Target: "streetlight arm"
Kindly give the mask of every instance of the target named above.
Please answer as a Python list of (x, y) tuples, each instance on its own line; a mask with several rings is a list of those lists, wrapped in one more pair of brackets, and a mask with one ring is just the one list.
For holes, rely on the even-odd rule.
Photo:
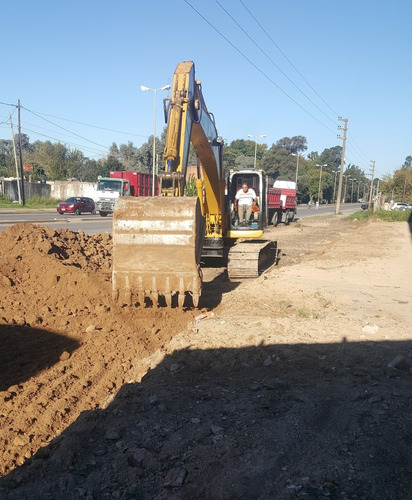
[(158, 89), (154, 89), (141, 85), (140, 87), (141, 91), (154, 91), (154, 126), (153, 135), (152, 168), (152, 196), (156, 195), (155, 194), (155, 186), (156, 164), (156, 101), (157, 91), (162, 91), (170, 89), (170, 85), (166, 85)]
[(248, 134), (248, 137), (256, 139), (255, 140), (255, 144), (254, 161), (254, 169), (256, 169), (256, 165), (257, 147), (257, 142), (258, 138), (265, 138), (267, 134), (259, 135), (260, 136)]

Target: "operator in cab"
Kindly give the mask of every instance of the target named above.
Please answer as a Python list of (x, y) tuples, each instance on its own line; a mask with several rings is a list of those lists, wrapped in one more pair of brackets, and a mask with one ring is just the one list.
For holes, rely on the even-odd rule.
[(238, 212), (239, 224), (249, 224), (252, 211), (252, 207), (257, 204), (257, 196), (255, 191), (251, 188), (249, 188), (247, 182), (243, 180), (242, 184), (242, 188), (236, 193), (235, 197), (234, 206), (234, 210)]

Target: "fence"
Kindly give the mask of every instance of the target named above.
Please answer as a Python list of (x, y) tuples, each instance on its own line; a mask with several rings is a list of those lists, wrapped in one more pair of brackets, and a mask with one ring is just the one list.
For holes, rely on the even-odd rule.
[[(51, 186), (46, 184), (24, 182), (24, 189), (25, 199), (29, 199), (35, 196), (44, 197), (51, 197)], [(0, 179), (0, 194), (14, 201), (19, 201), (17, 180), (4, 180)]]

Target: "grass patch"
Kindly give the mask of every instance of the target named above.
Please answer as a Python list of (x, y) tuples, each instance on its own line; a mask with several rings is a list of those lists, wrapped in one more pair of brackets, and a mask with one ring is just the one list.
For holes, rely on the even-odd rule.
[(26, 208), (37, 208), (35, 209), (44, 208), (56, 208), (58, 203), (62, 200), (57, 200), (52, 198), (35, 196), (27, 200), (26, 201)]
[(26, 200), (25, 207), (22, 207), (18, 202), (14, 202), (9, 198), (0, 195), (0, 208), (11, 208), (15, 209), (24, 208), (34, 209), (51, 208), (56, 208), (60, 200), (52, 199), (54, 198), (36, 196)]
[(15, 208), (21, 206), (17, 203), (13, 203), (13, 201), (9, 198), (2, 196), (0, 196), (0, 208)]
[(345, 218), (345, 220), (360, 220), (364, 221), (377, 219), (385, 221), (394, 222), (408, 222), (412, 215), (412, 210), (385, 210), (379, 209), (374, 212), (371, 210), (361, 210), (356, 212)]

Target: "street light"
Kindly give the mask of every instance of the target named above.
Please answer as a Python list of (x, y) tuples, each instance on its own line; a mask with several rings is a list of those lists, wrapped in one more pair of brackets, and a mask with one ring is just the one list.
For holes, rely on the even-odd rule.
[[(301, 155), (299, 154), (297, 154), (291, 153), (292, 156), (296, 156), (297, 157), (296, 174), (296, 178), (295, 180), (297, 186), (298, 177), (299, 165), (299, 159)], [(302, 155), (302, 158), (304, 158), (304, 155)]]
[(345, 182), (344, 193), (342, 203), (346, 203), (346, 193), (347, 185), (347, 181), (350, 176), (351, 175), (343, 175), (344, 178), (345, 176)]
[(318, 201), (320, 205), (321, 184), (322, 172), (322, 168), (328, 166), (327, 164), (323, 164), (323, 165), (316, 164), (317, 167), (320, 167), (320, 175), (319, 182), (318, 197)]
[(153, 144), (153, 156), (152, 160), (153, 162), (152, 185), (152, 196), (156, 195), (155, 194), (155, 180), (156, 160), (156, 148), (155, 144), (156, 136), (156, 101), (157, 91), (164, 91), (170, 89), (170, 84), (157, 89), (150, 88), (145, 86), (141, 85), (141, 91), (154, 91), (154, 121)]
[(267, 136), (265, 135), (261, 135), (257, 136), (248, 134), (248, 137), (256, 139), (255, 140), (255, 144), (254, 161), (254, 169), (256, 169), (256, 164), (257, 146), (257, 139), (260, 138), (264, 138)]

